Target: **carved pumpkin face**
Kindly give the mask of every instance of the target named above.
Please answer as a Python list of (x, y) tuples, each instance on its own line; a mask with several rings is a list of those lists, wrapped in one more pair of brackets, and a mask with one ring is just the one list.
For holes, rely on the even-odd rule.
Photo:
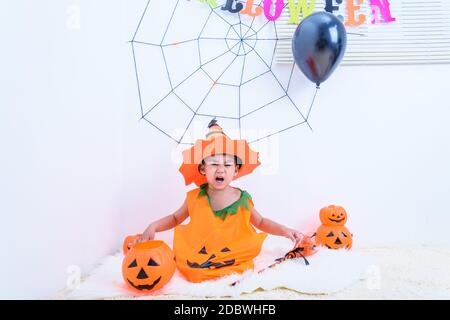
[(320, 212), (320, 219), (322, 224), (326, 226), (342, 226), (346, 223), (347, 219), (347, 214), (344, 208), (339, 206), (330, 205), (330, 206), (321, 209)]
[(122, 274), (125, 281), (131, 288), (141, 291), (149, 291), (156, 290), (164, 286), (171, 278), (176, 270), (173, 252), (163, 241), (151, 240), (134, 245), (131, 249), (129, 249), (122, 263)]
[(340, 248), (350, 249), (352, 245), (352, 238), (353, 236), (346, 227), (342, 226), (336, 227), (322, 226), (317, 229), (316, 235), (316, 242), (330, 249), (342, 249)]
[(235, 259), (227, 259), (226, 257), (232, 251), (227, 247), (225, 247), (220, 250), (220, 253), (208, 253), (204, 245), (199, 251), (197, 256), (198, 260), (197, 262), (187, 260), (186, 263), (191, 268), (197, 268), (218, 269), (227, 266), (233, 265), (235, 263)]

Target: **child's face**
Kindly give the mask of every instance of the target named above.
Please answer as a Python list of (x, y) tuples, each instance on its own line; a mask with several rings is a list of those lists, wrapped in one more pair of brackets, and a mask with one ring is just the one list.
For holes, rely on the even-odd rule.
[(238, 169), (236, 165), (234, 156), (230, 155), (214, 155), (216, 156), (211, 156), (204, 159), (205, 164), (200, 167), (200, 172), (206, 176), (207, 181), (209, 185), (215, 189), (223, 189), (228, 186), (237, 174), (238, 173)]

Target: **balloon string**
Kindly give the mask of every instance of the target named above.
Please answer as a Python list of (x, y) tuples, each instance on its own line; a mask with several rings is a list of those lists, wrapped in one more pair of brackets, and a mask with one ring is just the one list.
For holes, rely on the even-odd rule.
[(308, 112), (306, 119), (308, 120), (310, 115), (310, 113), (315, 101), (317, 93), (320, 88), (319, 84), (318, 86), (317, 84), (316, 88), (311, 104), (309, 109)]

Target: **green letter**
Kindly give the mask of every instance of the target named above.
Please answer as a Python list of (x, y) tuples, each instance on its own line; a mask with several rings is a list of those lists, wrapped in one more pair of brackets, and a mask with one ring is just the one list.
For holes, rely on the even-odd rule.
[(207, 2), (210, 6), (210, 7), (214, 8), (217, 7), (217, 3), (216, 0), (198, 0), (199, 2), (203, 3)]
[(307, 3), (307, 0), (298, 0), (298, 5), (295, 4), (295, 0), (289, 0), (288, 5), (289, 5), (290, 17), (288, 24), (299, 24), (300, 22), (298, 18), (301, 11), (303, 14), (303, 18), (305, 18), (310, 15), (313, 11), (315, 7), (315, 0), (310, 0), (309, 6)]

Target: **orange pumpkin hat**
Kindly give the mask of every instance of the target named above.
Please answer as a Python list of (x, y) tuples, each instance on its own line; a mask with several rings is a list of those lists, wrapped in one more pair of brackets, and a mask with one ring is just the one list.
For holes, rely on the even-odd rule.
[(234, 179), (238, 178), (251, 173), (256, 167), (260, 165), (259, 158), (259, 153), (251, 150), (246, 140), (232, 140), (225, 134), (214, 118), (208, 125), (208, 132), (206, 136), (206, 140), (197, 140), (193, 147), (183, 151), (183, 162), (179, 170), (184, 177), (186, 186), (194, 182), (198, 186), (207, 182), (206, 177), (199, 172), (199, 166), (206, 157), (221, 154), (229, 154), (237, 157), (240, 165), (238, 173)]

